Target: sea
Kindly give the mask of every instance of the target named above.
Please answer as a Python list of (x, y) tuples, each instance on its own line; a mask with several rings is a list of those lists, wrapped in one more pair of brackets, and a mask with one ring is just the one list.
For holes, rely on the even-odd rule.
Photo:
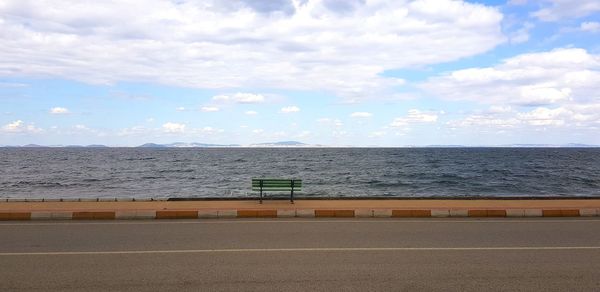
[(0, 148), (0, 198), (49, 198), (237, 198), (256, 197), (251, 191), (251, 179), (255, 177), (273, 177), (303, 179), (303, 187), (296, 197), (354, 197), (369, 198), (392, 197), (396, 198), (465, 197), (600, 197), (600, 148), (493, 148)]

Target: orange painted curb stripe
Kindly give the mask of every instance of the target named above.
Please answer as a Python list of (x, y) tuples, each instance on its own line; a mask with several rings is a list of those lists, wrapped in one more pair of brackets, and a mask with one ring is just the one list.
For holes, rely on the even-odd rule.
[(115, 219), (116, 215), (116, 212), (107, 212), (91, 211), (87, 211), (85, 212), (73, 212), (72, 215), (72, 219), (75, 220), (108, 220)]
[(30, 220), (31, 218), (31, 212), (0, 212), (0, 221), (13, 220)]
[(576, 217), (580, 216), (580, 214), (578, 209), (560, 209), (556, 210), (550, 209), (543, 209), (542, 212), (543, 217)]
[(198, 217), (198, 211), (176, 211), (170, 210), (172, 211), (156, 211), (156, 219), (197, 219)]
[(276, 218), (277, 216), (277, 210), (273, 209), (274, 210), (237, 210), (237, 217), (240, 218)]
[(392, 217), (431, 217), (431, 210), (392, 210)]
[(470, 209), (472, 210), (468, 210), (468, 216), (471, 217), (506, 217), (506, 210), (488, 210)]
[(315, 213), (315, 217), (355, 217), (355, 211), (353, 210), (315, 210), (314, 213)]

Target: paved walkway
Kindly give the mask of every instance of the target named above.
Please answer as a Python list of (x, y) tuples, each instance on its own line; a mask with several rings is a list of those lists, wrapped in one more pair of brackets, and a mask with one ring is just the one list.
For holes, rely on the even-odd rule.
[(110, 210), (114, 211), (127, 210), (199, 210), (204, 209), (208, 210), (215, 209), (250, 209), (254, 210), (287, 209), (475, 209), (545, 209), (582, 208), (600, 208), (600, 199), (568, 200), (420, 200), (298, 200), (293, 204), (286, 200), (264, 201), (262, 205), (256, 200), (228, 201), (162, 201), (140, 202), (0, 202), (0, 211), (48, 211), (71, 210), (83, 211), (90, 210)]

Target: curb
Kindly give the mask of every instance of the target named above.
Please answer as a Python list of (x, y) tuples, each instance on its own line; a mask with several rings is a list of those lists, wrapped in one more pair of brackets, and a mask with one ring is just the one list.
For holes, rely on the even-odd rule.
[(25, 220), (105, 220), (154, 219), (206, 219), (229, 218), (340, 218), (430, 218), (471, 217), (479, 218), (490, 217), (587, 217), (600, 216), (600, 208), (539, 209), (367, 209), (360, 209), (235, 209), (209, 210), (205, 209), (193, 210), (148, 210), (90, 211), (37, 211), (33, 212), (19, 211), (0, 212), (0, 221)]

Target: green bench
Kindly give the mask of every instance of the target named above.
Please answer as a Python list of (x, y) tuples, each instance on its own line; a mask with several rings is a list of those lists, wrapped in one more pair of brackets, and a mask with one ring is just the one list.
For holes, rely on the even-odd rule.
[(260, 202), (262, 205), (263, 196), (263, 192), (271, 191), (286, 192), (290, 192), (290, 200), (293, 205), (294, 201), (294, 191), (301, 191), (302, 183), (302, 179), (292, 179), (270, 178), (252, 178), (252, 191), (256, 192), (260, 192)]

